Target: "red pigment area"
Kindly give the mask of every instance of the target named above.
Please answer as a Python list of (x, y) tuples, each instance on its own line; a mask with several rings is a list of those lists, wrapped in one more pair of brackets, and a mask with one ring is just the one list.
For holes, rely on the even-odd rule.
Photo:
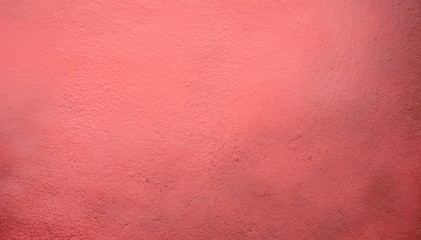
[(358, 1), (131, 1), (127, 0), (61, 1), (28, 1), (0, 0), (0, 239), (267, 239), (297, 240), (376, 239), (421, 240), (421, 6), (418, 0)]

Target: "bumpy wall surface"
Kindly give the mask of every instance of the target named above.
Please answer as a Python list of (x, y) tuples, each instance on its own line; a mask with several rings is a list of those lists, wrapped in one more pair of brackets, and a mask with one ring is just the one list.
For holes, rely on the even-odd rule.
[(421, 2), (417, 0), (327, 0), (227, 1), (95, 0), (0, 0), (0, 239), (127, 239), (131, 240), (180, 239), (269, 239), (292, 240), (384, 239), (405, 240), (421, 239)]

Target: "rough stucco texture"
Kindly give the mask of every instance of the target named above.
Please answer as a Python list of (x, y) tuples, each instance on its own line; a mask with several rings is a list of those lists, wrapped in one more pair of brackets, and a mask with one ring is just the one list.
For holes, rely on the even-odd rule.
[(421, 2), (416, 0), (328, 1), (204, 1), (96, 0), (92, 1), (18, 0), (0, 0), (0, 239), (184, 239), (273, 239), (290, 240), (383, 239), (406, 240), (421, 239)]

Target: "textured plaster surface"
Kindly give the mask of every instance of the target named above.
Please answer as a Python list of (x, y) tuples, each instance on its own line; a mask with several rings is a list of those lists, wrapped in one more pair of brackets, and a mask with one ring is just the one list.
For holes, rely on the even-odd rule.
[(421, 239), (421, 2), (416, 0), (328, 1), (226, 1), (96, 0), (92, 1), (0, 0), (0, 239), (279, 239), (284, 240), (385, 239), (404, 240)]

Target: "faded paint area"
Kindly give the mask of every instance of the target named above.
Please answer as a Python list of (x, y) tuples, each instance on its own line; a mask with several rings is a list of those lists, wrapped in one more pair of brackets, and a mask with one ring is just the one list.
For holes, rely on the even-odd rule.
[(376, 239), (421, 240), (421, 6), (419, 0), (327, 1), (168, 1), (130, 0), (58, 1), (0, 0), (0, 239), (280, 239), (285, 240)]

